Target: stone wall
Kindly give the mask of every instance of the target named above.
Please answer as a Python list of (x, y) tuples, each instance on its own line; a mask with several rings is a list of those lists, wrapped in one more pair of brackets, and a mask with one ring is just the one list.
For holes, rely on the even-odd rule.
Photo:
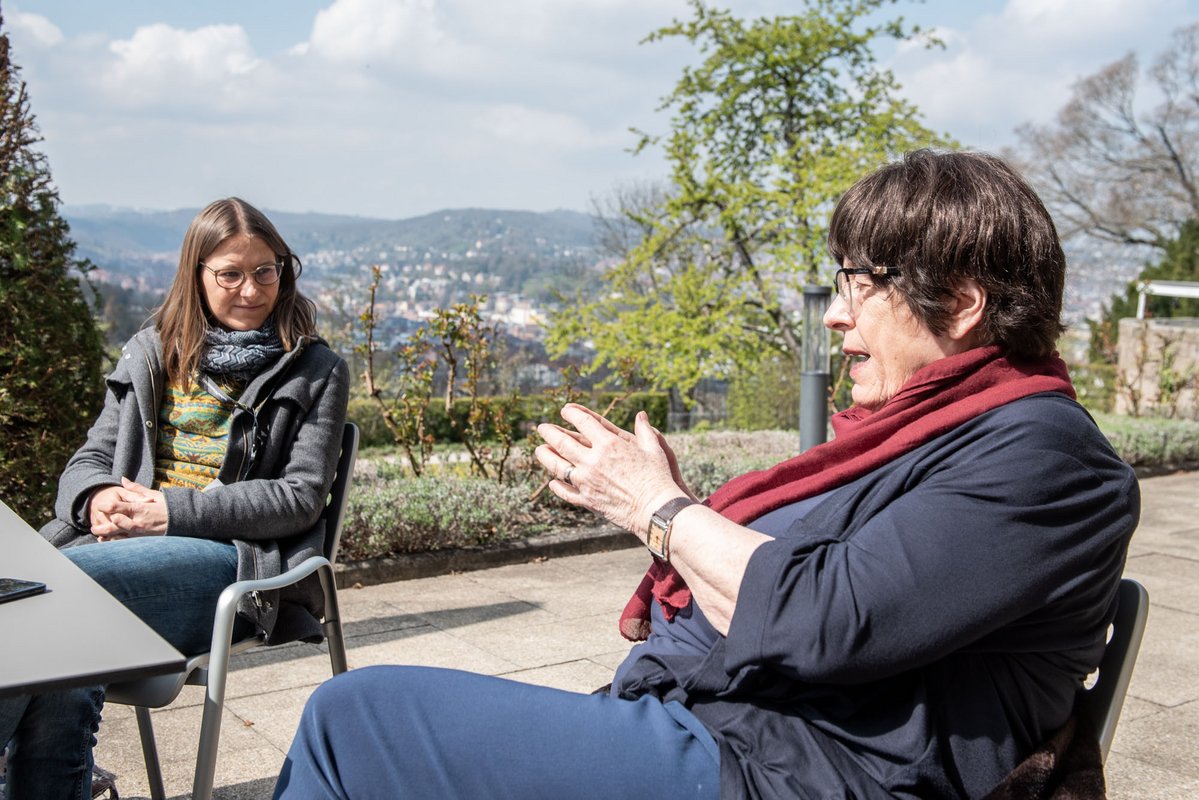
[(1136, 415), (1149, 415), (1188, 419), (1199, 419), (1199, 318), (1179, 318), (1145, 319), (1125, 318), (1120, 321), (1116, 413)]

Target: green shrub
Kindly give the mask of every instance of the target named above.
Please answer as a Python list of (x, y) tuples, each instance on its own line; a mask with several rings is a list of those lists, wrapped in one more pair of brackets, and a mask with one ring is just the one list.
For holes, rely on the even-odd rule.
[(1160, 470), (1199, 466), (1199, 421), (1182, 420), (1147, 417), (1133, 417), (1111, 414), (1094, 414), (1096, 421), (1122, 459), (1131, 465), (1142, 468)]
[(671, 434), (668, 438), (669, 445), (675, 453), (685, 482), (699, 497), (704, 497), (732, 478), (750, 471), (766, 469), (799, 453), (799, 438), (796, 431), (711, 431)]
[[(524, 482), (503, 485), (466, 475), (466, 465), (440, 464), (436, 474), (412, 479), (402, 464), (382, 458), (360, 458), (348, 511), (343, 546), (346, 558), (369, 558), (388, 554), (487, 544), (551, 529), (599, 522), (591, 513), (574, 509), (545, 491), (535, 504), (529, 498), (545, 477), (536, 471)], [(697, 495), (706, 496), (728, 480), (749, 471), (765, 469), (798, 454), (799, 440), (796, 431), (693, 431), (668, 435), (668, 443), (677, 456), (685, 482)], [(1199, 422), (1096, 414), (1096, 420), (1122, 459), (1141, 469), (1166, 469), (1199, 466)]]
[[(376, 402), (368, 397), (355, 397), (350, 400), (347, 417), (359, 426), (361, 433), (361, 444), (365, 447), (380, 447), (394, 445), (394, 440), (383, 420), (382, 414)], [(428, 406), (425, 430), (436, 444), (461, 443), (461, 436), (450, 423), (445, 411), (443, 400), (436, 399)], [(459, 423), (459, 430), (466, 427), (470, 404), (470, 398), (457, 398), (454, 403), (454, 414)], [(518, 431), (524, 431), (529, 417), (527, 400), (523, 398), (514, 415), (514, 428)], [(494, 430), (486, 429), (485, 438), (494, 439)], [(493, 398), (485, 397), (481, 401), (488, 402)]]
[(349, 500), (342, 549), (345, 558), (354, 559), (492, 543), (536, 531), (529, 512), (530, 489), (524, 485), (501, 485), (489, 480), (448, 474), (397, 479), (386, 475), (363, 481), (356, 470), (354, 489)]
[(1111, 412), (1114, 408), (1116, 393), (1117, 370), (1115, 365), (1099, 361), (1070, 365), (1071, 378), (1075, 388), (1078, 401), (1093, 414)]
[(728, 390), (728, 427), (740, 431), (796, 429), (799, 423), (800, 389), (800, 374), (796, 369), (792, 360), (775, 356), (762, 359), (736, 372)]
[(392, 437), (383, 420), (382, 414), (374, 400), (368, 397), (351, 397), (347, 411), (347, 419), (358, 426), (360, 433), (360, 448), (390, 446), (394, 444)]
[[(356, 397), (349, 400), (348, 419), (356, 423), (361, 431), (361, 447), (386, 447), (394, 444), (377, 404), (369, 397)], [(615, 423), (623, 428), (631, 428), (636, 411), (645, 410), (654, 426), (661, 430), (666, 428), (668, 401), (666, 393), (640, 392), (632, 394), (617, 404), (608, 417)], [(529, 395), (521, 398), (513, 416), (513, 428), (518, 438), (524, 438), (542, 421), (560, 422), (558, 402), (542, 395)], [(460, 443), (461, 438), (447, 418), (443, 401), (435, 401), (429, 406), (426, 430), (437, 444)], [(465, 427), (470, 402), (468, 398), (458, 398), (454, 405), (454, 413), (461, 427)], [(617, 394), (601, 393), (586, 401), (596, 410), (603, 411)], [(492, 439), (495, 435), (489, 429), (484, 438)], [(486, 402), (492, 398), (481, 398)]]
[(58, 210), (59, 201), (46, 160), (35, 145), (40, 141), (23, 82), (10, 58), (8, 35), (0, 33), (0, 350), (0, 497), (22, 518), (36, 528), (52, 517), (58, 477), (70, 456), (81, 444), (103, 401), (103, 341), (79, 281), (92, 265), (75, 257), (75, 245)]
[[(360, 457), (349, 502), (342, 543), (343, 558), (356, 559), (493, 543), (540, 532), (554, 527), (566, 528), (599, 522), (596, 516), (562, 502), (545, 490), (534, 503), (529, 500), (546, 476), (535, 469), (526, 480), (504, 485), (468, 475), (465, 463), (447, 462), (452, 453), (439, 453), (443, 463), (417, 479), (383, 447), (375, 451), (386, 455)], [(766, 468), (797, 453), (798, 437), (794, 432), (769, 431), (749, 433), (717, 432), (673, 434), (668, 440), (678, 456), (686, 482), (702, 497), (729, 479), (750, 470)], [(631, 410), (647, 407), (628, 403)]]

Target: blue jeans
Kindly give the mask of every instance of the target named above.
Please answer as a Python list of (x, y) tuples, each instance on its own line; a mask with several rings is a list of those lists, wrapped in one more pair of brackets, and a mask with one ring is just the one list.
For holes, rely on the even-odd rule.
[(275, 790), (274, 800), (400, 798), (551, 800), (591, 800), (651, 797), (657, 800), (716, 800), (719, 796), (719, 753), (716, 743), (697, 718), (679, 704), (646, 697), (636, 701), (573, 693), (460, 671), (414, 667), (370, 667), (347, 672), (321, 685), (309, 700)]
[[(185, 655), (209, 649), (216, 602), (221, 591), (236, 579), (237, 554), (233, 543), (181, 537), (152, 536), (67, 548), (61, 552)], [(89, 687), (0, 699), (0, 742), (9, 742), (7, 789), (9, 800), (32, 798), (87, 800), (90, 796), (92, 753), (104, 698), (103, 687)], [(239, 620), (242, 635), (249, 634), (249, 624)], [(111, 647), (121, 647), (120, 641), (113, 641)]]

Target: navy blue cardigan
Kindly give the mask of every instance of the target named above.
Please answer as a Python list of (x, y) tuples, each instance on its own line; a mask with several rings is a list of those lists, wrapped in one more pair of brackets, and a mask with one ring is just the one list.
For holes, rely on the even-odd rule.
[(1099, 662), (1128, 543), (1140, 515), (1137, 481), (1081, 407), (1062, 395), (1043, 393), (990, 411), (829, 495), (779, 538), (760, 547), (749, 562), (727, 638), (720, 637), (708, 656), (638, 654), (617, 691), (626, 699), (647, 694), (684, 703), (710, 730), (720, 745), (722, 798), (929, 798), (982, 796), (1067, 719), (1080, 680)]

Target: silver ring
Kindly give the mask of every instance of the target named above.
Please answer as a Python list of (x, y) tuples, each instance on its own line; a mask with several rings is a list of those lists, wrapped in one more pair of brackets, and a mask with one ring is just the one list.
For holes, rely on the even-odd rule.
[(571, 475), (573, 471), (574, 466), (570, 466), (566, 471), (562, 479), (565, 484), (574, 486), (571, 480)]

